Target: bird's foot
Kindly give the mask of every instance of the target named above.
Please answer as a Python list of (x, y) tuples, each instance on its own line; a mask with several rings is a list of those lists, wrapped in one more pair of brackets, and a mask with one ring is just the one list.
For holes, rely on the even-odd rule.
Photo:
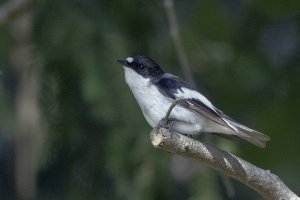
[(165, 128), (172, 132), (171, 126), (170, 125), (170, 121), (166, 118), (162, 118), (159, 122), (156, 128)]

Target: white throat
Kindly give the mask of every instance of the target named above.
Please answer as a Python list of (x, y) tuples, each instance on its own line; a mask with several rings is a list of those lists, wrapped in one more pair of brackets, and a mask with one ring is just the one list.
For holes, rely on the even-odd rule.
[[(160, 119), (162, 118), (162, 114), (160, 110), (156, 110), (157, 108), (161, 109), (161, 106), (157, 104), (163, 103), (162, 102), (161, 96), (155, 86), (152, 85), (149, 78), (145, 78), (137, 73), (132, 69), (127, 67), (124, 67), (125, 74), (125, 78), (126, 82), (131, 90), (140, 107), (142, 111), (144, 116), (149, 124), (153, 127), (155, 127)], [(165, 111), (161, 111), (164, 112), (165, 114)]]
[(135, 91), (133, 90), (142, 90), (147, 87), (149, 86), (150, 80), (149, 78), (145, 79), (144, 77), (137, 73), (132, 69), (127, 67), (124, 67), (125, 76), (125, 80), (128, 85), (133, 92)]

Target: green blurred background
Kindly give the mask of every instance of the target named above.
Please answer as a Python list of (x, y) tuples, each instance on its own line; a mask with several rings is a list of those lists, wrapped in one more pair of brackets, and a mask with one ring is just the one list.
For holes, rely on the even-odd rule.
[[(148, 1), (136, 0), (120, 1), (98, 0), (42, 0), (34, 1), (19, 14), (0, 24), (0, 200), (30, 199), (61, 200), (101, 199), (156, 200), (160, 199), (187, 200), (206, 199), (214, 200), (231, 199), (262, 199), (257, 193), (236, 181), (223, 176), (198, 162), (174, 156), (153, 148), (149, 139), (150, 127), (145, 121), (137, 104), (125, 82), (122, 67), (116, 63), (116, 59), (122, 59), (135, 54), (148, 55), (158, 62), (165, 70), (183, 77), (182, 69), (171, 37), (163, 1)], [(205, 95), (218, 107), (235, 119), (270, 136), (271, 140), (265, 149), (260, 149), (246, 142), (239, 143), (215, 138), (209, 139), (216, 145), (276, 174), (295, 192), (300, 194), (300, 55), (300, 1), (220, 0), (191, 0), (174, 2), (183, 47), (198, 88)], [(13, 1), (0, 0), (0, 8)]]

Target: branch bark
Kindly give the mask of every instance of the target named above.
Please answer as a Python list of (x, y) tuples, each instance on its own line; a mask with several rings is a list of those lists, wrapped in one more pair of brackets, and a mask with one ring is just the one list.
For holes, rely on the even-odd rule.
[(230, 153), (223, 151), (212, 145), (184, 136), (184, 135), (172, 132), (165, 128), (159, 127), (152, 129), (150, 136), (153, 147), (161, 149), (170, 153), (192, 158), (200, 161), (204, 164), (245, 184), (262, 195), (265, 199), (280, 200), (300, 200), (300, 198), (293, 192), (280, 180), (278, 176), (270, 172), (270, 170), (264, 170)]

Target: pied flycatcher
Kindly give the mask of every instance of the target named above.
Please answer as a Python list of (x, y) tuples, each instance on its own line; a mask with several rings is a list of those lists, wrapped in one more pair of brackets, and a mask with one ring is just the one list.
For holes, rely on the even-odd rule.
[(268, 136), (247, 127), (237, 122), (226, 115), (220, 110), (215, 107), (207, 98), (197, 91), (191, 85), (180, 78), (169, 73), (165, 73), (157, 63), (149, 57), (137, 55), (135, 56), (129, 57), (125, 60), (117, 60), (117, 62), (123, 65), (125, 73), (125, 80), (131, 90), (139, 105), (145, 118), (151, 127), (156, 127), (160, 121), (164, 118), (169, 108), (176, 99), (184, 99), (184, 102), (179, 102), (173, 109), (168, 120), (171, 130), (186, 135), (192, 135), (201, 132), (207, 132), (212, 133), (229, 138), (234, 137), (240, 137), (252, 143), (257, 146), (262, 148), (266, 146), (266, 141), (271, 140)]

